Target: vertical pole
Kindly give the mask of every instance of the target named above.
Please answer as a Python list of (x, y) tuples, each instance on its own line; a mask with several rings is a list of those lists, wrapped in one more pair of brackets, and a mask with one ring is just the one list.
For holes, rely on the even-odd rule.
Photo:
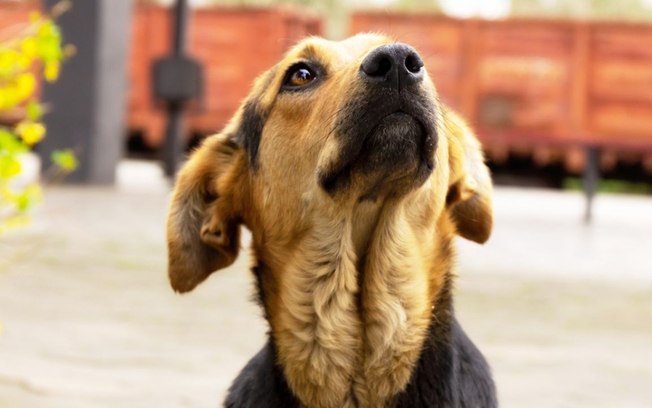
[[(75, 0), (69, 10), (62, 14), (58, 21), (65, 43), (74, 45), (76, 54), (63, 63), (60, 78), (53, 84), (44, 83), (43, 100), (52, 107), (44, 119), (49, 135), (36, 147), (46, 170), (49, 166), (51, 153), (56, 149), (69, 148), (74, 150), (80, 162), (80, 167), (66, 178), (65, 182), (109, 184), (114, 183), (116, 166), (122, 155), (125, 137), (126, 91), (126, 66), (132, 7), (132, 0)], [(43, 0), (43, 8), (50, 9), (60, 0)]]
[(584, 220), (584, 224), (589, 224), (592, 222), (593, 214), (593, 200), (597, 189), (599, 178), (599, 166), (600, 150), (598, 146), (590, 145), (585, 148), (586, 162), (583, 177), (583, 184), (586, 201)]
[[(164, 152), (164, 169), (166, 176), (173, 177), (176, 172), (178, 163), (183, 155), (185, 141), (183, 138), (183, 104), (180, 102), (169, 102), (167, 106), (168, 119), (166, 128), (166, 132)], [(177, 56), (185, 55), (187, 42), (188, 4), (187, 0), (176, 0), (175, 6), (173, 10), (172, 45), (172, 55)]]
[(187, 26), (189, 9), (187, 0), (177, 0), (175, 5), (174, 14), (174, 26), (172, 42), (173, 44), (173, 51), (174, 55), (182, 55), (186, 52), (187, 40)]
[(167, 109), (168, 116), (167, 118), (166, 133), (164, 151), (164, 170), (167, 177), (174, 177), (177, 169), (177, 165), (183, 154), (183, 140), (181, 140), (183, 132), (183, 110), (180, 103), (174, 102), (169, 102)]

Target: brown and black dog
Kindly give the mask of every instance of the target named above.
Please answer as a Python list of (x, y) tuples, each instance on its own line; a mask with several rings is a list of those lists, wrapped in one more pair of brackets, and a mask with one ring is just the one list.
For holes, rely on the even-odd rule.
[(337, 43), (313, 37), (298, 44), (274, 67), (258, 78), (251, 92), (224, 131), (209, 138), (192, 155), (178, 177), (168, 217), (169, 275), (174, 290), (187, 293), (214, 271), (229, 266), (238, 255), (241, 224), (251, 231), (259, 299), (270, 327), (268, 344), (250, 361), (232, 385), (225, 407), (295, 407), (318, 408), (363, 407), (496, 407), (495, 390), (487, 363), (459, 326), (453, 313), (452, 288), (455, 234), (481, 243), (487, 240), (492, 228), (491, 181), (478, 141), (461, 119), (442, 104), (416, 50), (380, 35), (364, 34)]

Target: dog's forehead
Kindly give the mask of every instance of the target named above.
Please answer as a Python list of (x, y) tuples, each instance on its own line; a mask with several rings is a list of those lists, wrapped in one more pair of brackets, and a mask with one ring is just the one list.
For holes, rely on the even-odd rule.
[(320, 61), (329, 65), (344, 64), (351, 62), (356, 62), (366, 55), (374, 49), (381, 45), (394, 42), (391, 38), (380, 34), (365, 33), (356, 35), (340, 41), (332, 41), (317, 37), (311, 37), (299, 43), (291, 50), (286, 59), (293, 60), (315, 60)]

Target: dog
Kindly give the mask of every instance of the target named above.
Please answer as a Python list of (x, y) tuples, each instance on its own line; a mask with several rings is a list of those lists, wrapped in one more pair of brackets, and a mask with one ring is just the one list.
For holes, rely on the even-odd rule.
[(270, 329), (267, 343), (234, 380), (224, 404), (228, 407), (304, 407), (308, 408), (451, 407), (491, 408), (497, 406), (495, 387), (486, 360), (462, 330), (454, 314), (452, 292), (455, 235), (484, 244), (492, 229), (491, 180), (478, 140), (462, 118), (441, 102), (419, 54), (411, 47), (378, 34), (360, 34), (337, 43), (312, 36), (293, 47), (280, 62), (257, 79), (251, 91), (222, 132), (204, 140), (179, 173), (170, 204), (167, 226), (170, 284), (176, 292), (189, 292), (216, 270), (227, 267), (238, 257), (241, 225), (251, 230), (257, 295)]

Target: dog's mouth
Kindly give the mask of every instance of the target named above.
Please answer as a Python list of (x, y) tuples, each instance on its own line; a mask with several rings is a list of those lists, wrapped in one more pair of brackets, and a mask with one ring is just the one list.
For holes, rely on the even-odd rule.
[[(416, 166), (423, 150), (426, 132), (422, 124), (413, 116), (402, 111), (398, 111), (385, 116), (380, 121), (364, 139), (359, 153), (352, 162), (353, 167), (365, 173), (369, 173), (388, 168)], [(420, 158), (427, 160), (424, 156)]]
[(360, 180), (364, 185), (365, 191), (360, 192), (363, 197), (374, 196), (377, 192), (388, 189), (404, 191), (421, 186), (432, 172), (434, 167), (434, 153), (436, 146), (436, 135), (431, 114), (424, 115), (425, 109), (416, 109), (413, 105), (391, 110), (387, 113), (387, 109), (369, 110), (360, 115), (353, 125), (343, 127), (347, 131), (343, 132), (342, 148), (328, 170), (320, 173), (320, 185), (331, 195), (350, 184), (353, 179)]

